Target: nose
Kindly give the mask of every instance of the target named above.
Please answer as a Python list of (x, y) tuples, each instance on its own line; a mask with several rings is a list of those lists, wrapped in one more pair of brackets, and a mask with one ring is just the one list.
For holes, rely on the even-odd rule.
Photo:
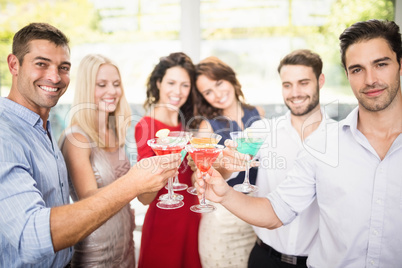
[(184, 87), (179, 84), (177, 84), (173, 86), (173, 93), (178, 94), (176, 95), (180, 95), (183, 90), (184, 92)]
[(115, 95), (117, 91), (116, 87), (112, 84), (109, 84), (109, 86), (107, 88), (108, 93), (111, 95)]
[(368, 85), (372, 85), (379, 81), (378, 80), (375, 70), (369, 68), (369, 69), (366, 70), (365, 75), (365, 84)]
[(291, 87), (290, 90), (290, 95), (293, 97), (301, 96), (300, 95), (301, 90), (299, 85), (295, 85)]
[(221, 98), (223, 93), (218, 89), (216, 90), (214, 90), (215, 96), (216, 98), (220, 99)]
[(53, 66), (48, 68), (47, 77), (47, 79), (51, 81), (54, 84), (56, 84), (60, 82), (61, 81), (61, 77), (59, 73), (59, 68), (57, 66)]

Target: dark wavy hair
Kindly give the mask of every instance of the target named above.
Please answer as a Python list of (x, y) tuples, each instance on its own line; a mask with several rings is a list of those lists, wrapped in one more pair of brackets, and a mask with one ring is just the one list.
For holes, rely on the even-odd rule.
[[(212, 80), (225, 80), (231, 83), (235, 90), (235, 94), (236, 100), (240, 102), (243, 108), (249, 109), (253, 109), (255, 107), (246, 103), (244, 95), (241, 89), (241, 84), (237, 79), (236, 74), (232, 68), (228, 65), (216, 57), (211, 56), (201, 61), (195, 67), (196, 70), (195, 81), (197, 80), (199, 76), (204, 75)], [(194, 94), (197, 101), (195, 101), (195, 109), (194, 113), (196, 116), (200, 116), (204, 117), (208, 119), (213, 119), (219, 117), (223, 115), (223, 110), (214, 107), (207, 102), (201, 93), (196, 89)]]
[(157, 82), (161, 82), (166, 73), (166, 71), (170, 68), (178, 66), (186, 70), (190, 78), (191, 86), (190, 93), (186, 101), (180, 108), (179, 116), (179, 120), (184, 119), (180, 116), (183, 115), (185, 121), (183, 125), (187, 124), (193, 117), (194, 113), (193, 102), (193, 93), (195, 90), (195, 67), (190, 57), (182, 52), (176, 52), (172, 53), (165, 57), (161, 57), (159, 62), (154, 68), (149, 77), (147, 81), (147, 89), (146, 94), (147, 98), (143, 105), (146, 111), (153, 105), (157, 103), (160, 99), (159, 90), (157, 86)]
[(391, 21), (382, 21), (373, 19), (365, 21), (358, 22), (346, 29), (344, 31), (339, 37), (340, 43), (341, 60), (345, 70), (347, 70), (346, 63), (345, 54), (347, 49), (352, 45), (359, 42), (376, 38), (382, 38), (386, 40), (392, 50), (396, 53), (397, 61), (400, 67), (400, 60), (402, 56), (402, 51), (401, 36), (399, 26), (395, 22)]

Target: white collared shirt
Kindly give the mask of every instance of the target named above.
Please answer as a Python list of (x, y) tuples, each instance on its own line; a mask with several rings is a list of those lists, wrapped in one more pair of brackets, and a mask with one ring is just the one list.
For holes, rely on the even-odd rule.
[[(279, 184), (286, 179), (287, 172), (292, 168), (298, 152), (304, 147), (301, 139), (298, 133), (291, 123), (291, 116), (289, 110), (285, 115), (269, 120), (255, 122), (252, 127), (261, 128), (267, 125), (270, 129), (270, 135), (261, 149), (258, 154), (260, 165), (258, 172), (256, 185), (260, 188), (256, 195), (263, 198), (276, 189)], [(269, 245), (279, 252), (289, 255), (303, 256), (307, 256), (315, 239), (318, 228), (318, 208), (317, 203), (315, 200), (311, 205), (296, 217), (292, 223), (274, 230), (270, 230), (253, 226), (257, 235), (264, 243)], [(326, 125), (337, 122), (328, 117), (322, 108), (321, 112), (324, 116), (318, 128), (305, 139), (305, 146), (308, 146), (311, 139), (325, 139)]]
[(402, 134), (396, 138), (382, 161), (367, 139), (357, 128), (358, 107), (336, 126), (330, 127), (327, 131), (326, 145), (321, 148), (325, 155), (321, 160), (302, 149), (287, 178), (274, 192), (268, 195), (275, 212), (284, 224), (288, 224), (302, 211), (310, 204), (316, 200), (319, 208), (319, 226), (317, 238), (309, 255), (307, 263), (309, 267), (401, 267), (402, 257)]

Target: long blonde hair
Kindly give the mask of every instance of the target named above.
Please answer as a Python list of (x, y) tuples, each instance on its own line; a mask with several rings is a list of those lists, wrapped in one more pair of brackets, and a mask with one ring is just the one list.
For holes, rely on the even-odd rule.
[[(95, 102), (95, 93), (96, 79), (99, 68), (105, 64), (113, 65), (117, 70), (121, 79), (119, 68), (111, 60), (104, 56), (99, 54), (89, 54), (83, 58), (79, 65), (74, 99), (72, 109), (76, 110), (71, 117), (71, 126), (77, 125), (100, 147), (106, 147), (105, 142), (100, 137), (96, 122), (97, 116)], [(127, 126), (128, 128), (131, 123), (130, 117), (131, 115), (131, 110), (125, 96), (123, 85), (122, 82), (120, 85), (122, 93), (120, 99), (114, 112), (109, 114), (108, 123), (109, 121), (108, 127), (113, 129), (118, 139), (119, 146), (124, 146), (125, 142)]]

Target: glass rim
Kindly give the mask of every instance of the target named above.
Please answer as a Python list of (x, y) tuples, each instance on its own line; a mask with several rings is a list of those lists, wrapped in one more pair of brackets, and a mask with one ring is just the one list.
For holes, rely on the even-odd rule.
[[(225, 147), (224, 145), (218, 144), (198, 144), (196, 145), (192, 144), (188, 144), (185, 147), (185, 148), (189, 147), (200, 150), (215, 149), (222, 149), (222, 151)], [(197, 148), (197, 146), (200, 146), (200, 148)], [(207, 148), (202, 148), (205, 146)]]
[[(158, 144), (157, 141), (158, 139), (162, 139), (160, 138), (152, 138), (147, 141), (147, 144), (151, 147), (162, 147), (160, 148), (167, 147), (172, 147), (179, 146), (184, 148), (188, 143), (189, 139), (184, 139), (183, 137), (183, 141), (170, 143), (162, 143)], [(177, 138), (179, 138), (178, 136)]]

